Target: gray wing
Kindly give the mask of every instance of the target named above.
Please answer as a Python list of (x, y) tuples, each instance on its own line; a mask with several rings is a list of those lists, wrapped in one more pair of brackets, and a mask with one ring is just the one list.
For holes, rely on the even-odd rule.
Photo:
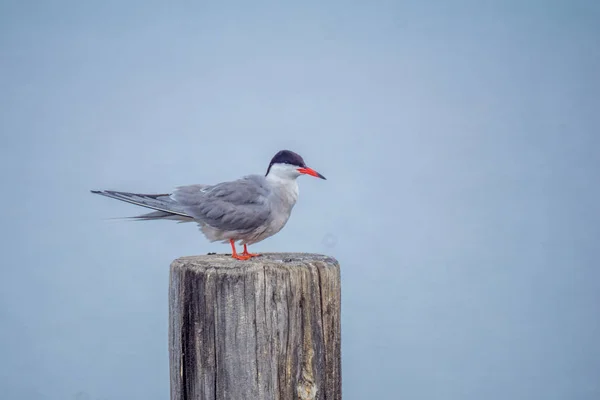
[(213, 186), (200, 186), (196, 185), (179, 187), (171, 196), (184, 209), (187, 214), (212, 227), (222, 230), (246, 231), (255, 229), (265, 223), (270, 215), (270, 208), (268, 202), (269, 189), (266, 184), (264, 177), (251, 175), (235, 181), (221, 183)]

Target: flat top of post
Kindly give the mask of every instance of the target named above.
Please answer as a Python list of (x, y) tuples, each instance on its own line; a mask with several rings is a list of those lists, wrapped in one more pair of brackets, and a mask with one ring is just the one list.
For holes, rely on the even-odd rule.
[(267, 265), (273, 265), (298, 266), (318, 262), (333, 266), (339, 266), (338, 261), (334, 257), (319, 254), (305, 253), (262, 253), (261, 256), (255, 257), (244, 261), (233, 259), (230, 254), (216, 254), (189, 256), (181, 257), (173, 261), (172, 267), (193, 267), (204, 268), (208, 267), (217, 269), (222, 268), (259, 267)]

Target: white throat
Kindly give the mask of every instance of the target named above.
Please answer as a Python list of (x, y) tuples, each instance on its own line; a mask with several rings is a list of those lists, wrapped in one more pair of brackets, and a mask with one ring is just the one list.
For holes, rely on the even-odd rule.
[(270, 169), (266, 177), (267, 182), (269, 182), (283, 201), (293, 207), (298, 198), (299, 193), (299, 189), (296, 178), (301, 175), (297, 170), (298, 167), (287, 164), (273, 164)]

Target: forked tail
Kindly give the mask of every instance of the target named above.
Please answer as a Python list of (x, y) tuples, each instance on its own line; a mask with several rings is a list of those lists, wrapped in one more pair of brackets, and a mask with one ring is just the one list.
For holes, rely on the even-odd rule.
[(99, 191), (91, 190), (92, 193), (97, 194), (151, 209), (156, 211), (129, 218), (139, 220), (155, 220), (162, 219), (175, 220), (183, 222), (188, 222), (193, 220), (176, 201), (171, 198), (169, 194), (141, 194), (125, 192), (111, 191)]

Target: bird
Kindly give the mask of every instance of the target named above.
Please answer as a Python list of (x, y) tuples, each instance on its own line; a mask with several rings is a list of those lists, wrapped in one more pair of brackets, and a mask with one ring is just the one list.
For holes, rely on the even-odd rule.
[[(136, 220), (174, 220), (180, 222), (196, 222), (205, 238), (212, 242), (230, 243), (232, 250), (232, 258), (239, 260), (247, 260), (261, 255), (248, 252), (247, 246), (257, 243), (276, 234), (285, 226), (298, 199), (299, 193), (297, 178), (303, 175), (307, 175), (326, 180), (324, 176), (308, 166), (300, 155), (290, 150), (281, 150), (273, 156), (264, 175), (257, 174), (247, 175), (241, 178), (212, 185), (204, 184), (196, 184), (176, 187), (171, 193), (159, 194), (145, 194), (105, 190), (91, 190), (92, 193), (155, 210), (148, 213), (128, 218)], [(243, 246), (243, 251), (240, 255), (236, 249), (236, 241)]]

